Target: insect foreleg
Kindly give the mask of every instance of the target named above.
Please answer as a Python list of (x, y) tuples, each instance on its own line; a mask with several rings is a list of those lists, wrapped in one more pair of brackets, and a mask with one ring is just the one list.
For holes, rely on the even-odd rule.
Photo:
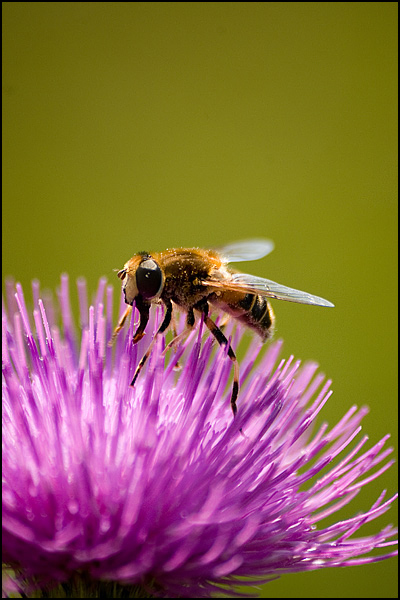
[(149, 305), (142, 302), (137, 299), (136, 302), (136, 307), (139, 311), (140, 317), (140, 321), (137, 329), (133, 337), (132, 343), (135, 344), (142, 339), (149, 319)]
[[(137, 367), (133, 378), (129, 386), (134, 386), (134, 385), (139, 374), (147, 360), (152, 350), (157, 338), (158, 334), (163, 333), (168, 327), (171, 321), (172, 311), (172, 304), (169, 300), (165, 301), (166, 309), (163, 321), (161, 325), (154, 336), (146, 352), (140, 361)], [(137, 334), (141, 326), (142, 321), (139, 326), (138, 330), (135, 335), (134, 342)], [(147, 315), (147, 321), (148, 319), (148, 313)]]
[(110, 341), (108, 342), (108, 346), (112, 346), (113, 345), (116, 338), (123, 327), (126, 320), (128, 316), (132, 310), (132, 306), (128, 305), (128, 306), (123, 314), (120, 319), (117, 326), (115, 328)]

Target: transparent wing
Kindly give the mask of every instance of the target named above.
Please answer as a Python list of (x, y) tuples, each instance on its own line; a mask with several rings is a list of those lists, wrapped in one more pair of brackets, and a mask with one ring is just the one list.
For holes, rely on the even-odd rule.
[(255, 260), (262, 258), (271, 252), (274, 248), (274, 244), (271, 240), (265, 239), (250, 239), (236, 242), (217, 248), (216, 249), (217, 251), (226, 262), (237, 262)]
[(243, 273), (234, 273), (231, 280), (228, 283), (228, 287), (233, 286), (244, 291), (253, 292), (265, 296), (298, 303), (331, 307), (335, 305), (323, 298), (298, 290), (282, 285), (270, 280)]
[(323, 298), (295, 289), (282, 285), (270, 280), (243, 273), (233, 273), (231, 280), (221, 280), (208, 278), (202, 282), (204, 286), (217, 288), (227, 292), (229, 290), (234, 291), (251, 293), (264, 296), (297, 303), (330, 307), (334, 307), (334, 304)]

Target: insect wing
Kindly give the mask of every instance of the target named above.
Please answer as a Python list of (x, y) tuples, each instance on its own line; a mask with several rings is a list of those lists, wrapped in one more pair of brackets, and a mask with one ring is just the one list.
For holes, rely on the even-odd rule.
[(274, 248), (274, 244), (271, 240), (265, 239), (250, 239), (236, 242), (217, 248), (216, 249), (225, 262), (240, 262), (260, 259), (270, 253)]
[(335, 305), (323, 298), (295, 289), (282, 285), (270, 280), (243, 273), (234, 273), (229, 283), (229, 288), (232, 283), (235, 288), (269, 297), (292, 302), (329, 307), (333, 307)]

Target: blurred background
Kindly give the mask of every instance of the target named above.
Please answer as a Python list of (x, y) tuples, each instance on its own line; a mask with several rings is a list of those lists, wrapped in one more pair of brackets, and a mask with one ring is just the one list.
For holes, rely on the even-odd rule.
[[(273, 238), (276, 250), (265, 259), (245, 264), (245, 271), (330, 299), (337, 307), (328, 309), (275, 301), (277, 337), (285, 339), (283, 354), (305, 360), (314, 359), (333, 381), (333, 395), (321, 417), (335, 425), (352, 404), (369, 405), (371, 411), (363, 424), (372, 444), (389, 432), (397, 449), (397, 29), (397, 2), (4, 2), (3, 11), (3, 277), (12, 276), (23, 284), (28, 300), (31, 279), (38, 278), (42, 287), (55, 288), (63, 271), (70, 275), (72, 288), (77, 277), (85, 276), (92, 291), (103, 274), (119, 289), (115, 273), (135, 252), (177, 246), (213, 246), (248, 237)], [(370, 598), (397, 597), (396, 560), (370, 565), (286, 576), (263, 587), (263, 597)], [(343, 513), (343, 519), (370, 507), (384, 487), (390, 495), (397, 489), (396, 466), (364, 490)], [(397, 517), (394, 509), (365, 530), (372, 533)]]

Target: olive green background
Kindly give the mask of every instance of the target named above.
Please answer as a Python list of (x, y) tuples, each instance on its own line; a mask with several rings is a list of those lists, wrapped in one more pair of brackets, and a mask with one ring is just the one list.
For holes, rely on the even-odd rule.
[[(269, 237), (275, 241), (276, 250), (264, 260), (238, 265), (247, 271), (330, 299), (337, 307), (328, 309), (275, 301), (277, 336), (285, 339), (284, 356), (316, 360), (333, 382), (334, 394), (321, 416), (333, 426), (352, 404), (371, 406), (362, 431), (370, 433), (370, 444), (397, 428), (397, 3), (391, 2), (246, 2), (4, 2), (3, 11), (3, 273), (22, 281), (28, 298), (31, 279), (38, 278), (45, 287), (55, 288), (63, 271), (73, 280), (84, 274), (92, 290), (103, 274), (119, 288), (115, 272), (136, 250), (159, 250), (169, 246), (211, 246), (249, 237)], [(285, 576), (263, 588), (265, 597), (397, 597), (395, 559), (372, 565)], [(397, 489), (396, 466), (365, 489), (341, 515), (343, 519), (371, 506), (383, 487), (391, 494)], [(368, 533), (396, 520), (396, 508), (364, 530)]]

